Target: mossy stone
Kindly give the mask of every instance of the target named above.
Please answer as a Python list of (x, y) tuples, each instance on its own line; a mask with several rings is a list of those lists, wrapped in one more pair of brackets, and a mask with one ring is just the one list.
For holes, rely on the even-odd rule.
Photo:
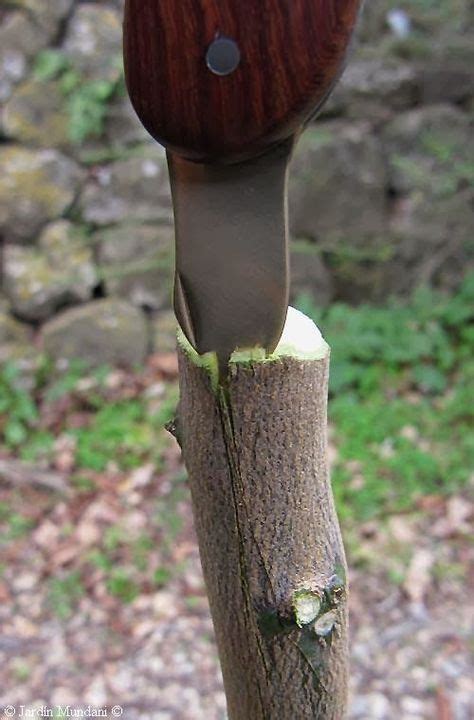
[(147, 223), (172, 223), (172, 206), (168, 172), (165, 154), (160, 146), (154, 144), (143, 146), (143, 153), (138, 148), (136, 156), (115, 162), (104, 168), (92, 179), (87, 183), (79, 200), (80, 210), (85, 221), (101, 227), (117, 223), (131, 223), (135, 221)]
[(386, 170), (381, 146), (365, 123), (345, 123), (334, 121), (308, 128), (299, 141), (291, 167), (289, 193), (290, 221), (293, 237), (323, 241), (326, 245), (342, 235), (351, 235), (356, 243), (361, 238), (365, 245), (367, 236), (379, 234), (386, 224)]
[(60, 218), (71, 206), (78, 192), (83, 176), (81, 169), (70, 159), (55, 150), (42, 150), (36, 151), (13, 145), (7, 145), (0, 148), (0, 231), (6, 241), (18, 241), (23, 242), (33, 240), (38, 231), (49, 221)]
[(141, 310), (124, 301), (115, 299), (102, 299), (65, 311), (43, 326), (42, 337), (45, 353), (62, 364), (78, 359), (90, 366), (95, 367), (107, 364), (131, 367), (143, 363), (149, 347), (148, 327), (145, 315)]
[(174, 231), (172, 226), (138, 224), (134, 223), (103, 230), (94, 234), (94, 241), (97, 245), (100, 270), (107, 294), (129, 299), (135, 305), (154, 310), (170, 308), (171, 304), (174, 272)]
[(10, 300), (12, 308), (19, 317), (29, 321), (41, 321), (50, 317), (58, 308), (86, 301), (92, 297), (93, 291), (98, 282), (98, 277), (93, 258), (92, 248), (68, 221), (59, 221), (46, 227), (39, 239), (37, 247), (24, 247), (17, 245), (9, 245), (5, 248), (4, 261), (4, 279), (5, 291)]
[(121, 11), (112, 7), (105, 7), (97, 3), (78, 4), (68, 26), (63, 48), (70, 59), (74, 67), (86, 80), (104, 80), (108, 82), (116, 82), (120, 77), (122, 73), (121, 55), (122, 51), (122, 28)]
[(68, 119), (64, 104), (64, 99), (56, 82), (41, 82), (32, 80), (20, 85), (4, 108), (3, 127), (5, 133), (8, 137), (25, 144), (43, 148), (58, 147), (63, 148), (69, 146), (68, 131)]

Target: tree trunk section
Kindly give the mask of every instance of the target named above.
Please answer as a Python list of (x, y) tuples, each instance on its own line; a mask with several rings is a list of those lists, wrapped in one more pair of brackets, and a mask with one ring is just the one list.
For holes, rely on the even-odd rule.
[(329, 480), (327, 453), (327, 403), (329, 351), (323, 359), (309, 361), (286, 356), (268, 362), (233, 362), (227, 386), (213, 387), (208, 372), (180, 345), (179, 352), (181, 392), (176, 432), (188, 471), (201, 559), (220, 656), (230, 720), (343, 720), (346, 709), (348, 670), (346, 562)]

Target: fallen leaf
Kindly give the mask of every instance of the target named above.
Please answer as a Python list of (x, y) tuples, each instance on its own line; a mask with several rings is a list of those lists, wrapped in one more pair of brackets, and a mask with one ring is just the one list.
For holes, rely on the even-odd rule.
[(40, 524), (33, 534), (32, 537), (34, 543), (41, 548), (46, 549), (51, 549), (57, 541), (59, 536), (59, 529), (55, 524), (48, 520), (46, 520)]
[(445, 515), (436, 522), (432, 529), (432, 533), (435, 537), (444, 538), (460, 535), (470, 535), (472, 531), (470, 520), (473, 514), (473, 504), (459, 496), (453, 496), (447, 501)]
[(178, 361), (176, 353), (157, 353), (150, 358), (149, 365), (155, 370), (161, 373), (168, 379), (175, 379), (178, 375)]
[(81, 521), (77, 527), (75, 533), (75, 537), (82, 547), (89, 547), (95, 545), (99, 542), (101, 535), (99, 528), (94, 523), (87, 521)]
[(467, 522), (473, 515), (473, 504), (459, 496), (453, 496), (448, 500), (447, 507), (447, 516), (450, 523), (452, 524), (453, 528), (465, 526), (467, 529)]
[(130, 478), (131, 487), (135, 489), (144, 487), (148, 485), (151, 481), (153, 477), (155, 470), (155, 464), (148, 464), (138, 468), (131, 473)]
[(72, 543), (59, 549), (51, 555), (51, 565), (56, 568), (62, 566), (67, 565), (75, 559), (80, 552), (81, 548), (75, 543)]
[(413, 528), (412, 522), (405, 516), (392, 516), (389, 520), (389, 530), (394, 539), (399, 542), (405, 544), (414, 543), (416, 535)]
[(422, 603), (426, 591), (430, 583), (431, 578), (430, 571), (434, 561), (433, 553), (425, 549), (418, 549), (413, 556), (403, 584), (403, 588), (409, 599), (415, 603)]

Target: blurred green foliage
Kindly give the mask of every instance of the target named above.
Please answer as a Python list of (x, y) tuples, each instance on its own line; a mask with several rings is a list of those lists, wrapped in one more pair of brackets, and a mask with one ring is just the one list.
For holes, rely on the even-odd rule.
[(0, 430), (7, 445), (12, 448), (20, 447), (26, 440), (29, 434), (29, 429), (34, 426), (39, 417), (37, 407), (31, 394), (22, 386), (20, 381), (21, 373), (18, 367), (12, 363), (8, 363), (1, 368), (0, 373)]
[[(0, 368), (0, 445), (26, 461), (47, 460), (53, 451), (55, 434), (42, 426), (42, 409), (69, 397), (72, 412), (78, 406), (82, 408), (85, 422), (78, 428), (68, 428), (66, 416), (63, 431), (75, 440), (75, 463), (78, 470), (104, 471), (111, 462), (120, 470), (125, 471), (138, 467), (144, 463), (153, 462), (159, 469), (166, 440), (163, 428), (173, 418), (177, 401), (177, 385), (166, 386), (160, 405), (150, 413), (146, 397), (139, 396), (124, 400), (112, 401), (108, 398), (105, 382), (111, 368), (101, 368), (89, 373), (81, 363), (73, 363), (68, 371), (53, 381), (44, 367), (51, 369), (46, 360), (34, 377), (25, 382), (20, 370), (14, 363), (7, 363)], [(80, 391), (81, 383), (86, 377), (89, 384), (87, 391)]]
[[(341, 516), (359, 520), (410, 509), (422, 495), (453, 492), (466, 484), (474, 468), (474, 274), (466, 278), (456, 295), (449, 297), (422, 287), (407, 301), (394, 300), (382, 307), (336, 304), (325, 310), (316, 309), (309, 298), (300, 297), (299, 306), (318, 323), (332, 348), (330, 416), (337, 453), (332, 479)], [(77, 427), (69, 427), (67, 411), (62, 420), (61, 432), (74, 438), (76, 490), (84, 493), (95, 487), (88, 474), (105, 471), (110, 463), (120, 471), (129, 471), (150, 462), (161, 468), (166, 443), (164, 424), (173, 418), (177, 399), (176, 383), (167, 384), (159, 403), (151, 408), (145, 392), (128, 397), (111, 398), (107, 391), (108, 367), (88, 373), (78, 365), (52, 380), (45, 364), (34, 378), (25, 382), (17, 368), (10, 363), (0, 368), (0, 449), (29, 461), (46, 460), (53, 451), (56, 433), (42, 423), (43, 408), (68, 400), (74, 413), (80, 408), (85, 418)], [(157, 521), (171, 539), (179, 530), (180, 519), (167, 504), (158, 510)], [(120, 596), (127, 595), (125, 578), (111, 579), (110, 591)], [(120, 538), (106, 537), (103, 551), (109, 555)], [(137, 557), (146, 552), (136, 547), (136, 565), (144, 562)], [(8, 527), (7, 534), (22, 532), (20, 527)], [(182, 492), (182, 484), (176, 484), (176, 493)]]
[(53, 80), (57, 81), (65, 99), (67, 113), (69, 117), (69, 134), (71, 142), (75, 144), (81, 144), (88, 138), (101, 136), (103, 132), (107, 111), (110, 101), (119, 95), (124, 93), (124, 87), (122, 74), (118, 80), (89, 80), (82, 77), (80, 73), (75, 69), (66, 55), (59, 50), (53, 49), (48, 49), (43, 51), (37, 56), (34, 71), (37, 80), (45, 82)]
[(449, 492), (465, 484), (474, 468), (474, 280), (471, 274), (454, 297), (446, 297), (426, 288), (419, 289), (408, 302), (393, 301), (384, 307), (361, 306), (353, 308), (338, 303), (325, 311), (316, 310), (308, 298), (300, 298), (299, 307), (317, 321), (332, 349), (330, 417), (333, 423), (338, 453), (333, 479), (338, 507), (343, 516), (364, 519), (380, 514), (409, 509), (420, 495)]
[(48, 599), (48, 603), (51, 609), (60, 619), (65, 620), (71, 616), (76, 605), (85, 592), (79, 572), (75, 571), (51, 578), (49, 582)]

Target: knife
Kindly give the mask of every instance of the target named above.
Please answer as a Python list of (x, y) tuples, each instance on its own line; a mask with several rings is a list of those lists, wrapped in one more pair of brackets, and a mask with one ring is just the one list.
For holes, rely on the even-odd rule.
[(216, 352), (222, 379), (226, 375), (229, 358), (235, 350), (259, 347), (271, 354), (280, 339), (286, 317), (289, 294), (289, 265), (287, 203), (288, 165), (297, 136), (321, 108), (342, 73), (362, 0), (125, 0), (124, 55), (127, 88), (136, 113), (149, 133), (167, 149), (176, 229), (175, 311), (181, 328), (198, 353)]

